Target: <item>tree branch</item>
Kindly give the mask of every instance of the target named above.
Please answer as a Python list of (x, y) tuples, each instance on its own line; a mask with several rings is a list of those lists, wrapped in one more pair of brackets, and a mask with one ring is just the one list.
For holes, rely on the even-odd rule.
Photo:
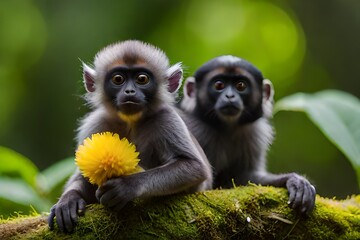
[(45, 216), (32, 217), (23, 219), (17, 219), (0, 224), (0, 239), (18, 238), (45, 239), (162, 239), (311, 239), (360, 239), (360, 195), (340, 201), (323, 198), (318, 196), (316, 200), (316, 207), (313, 213), (307, 217), (298, 217), (292, 209), (287, 205), (288, 198), (286, 189), (251, 185), (228, 190), (215, 190), (192, 194), (184, 194), (138, 201), (128, 205), (118, 216), (105, 209), (99, 204), (89, 205), (85, 217), (81, 217), (75, 232), (69, 236), (61, 233), (57, 230), (53, 231), (48, 230)]

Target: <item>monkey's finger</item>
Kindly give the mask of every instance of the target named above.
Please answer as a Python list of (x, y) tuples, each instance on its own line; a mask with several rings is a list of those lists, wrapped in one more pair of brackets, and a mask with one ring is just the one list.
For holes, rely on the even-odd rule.
[(315, 192), (315, 188), (310, 184), (308, 184), (304, 187), (306, 187), (306, 191), (304, 192), (303, 201), (303, 207), (301, 210), (302, 214), (303, 213), (309, 214), (312, 211), (315, 206), (315, 199), (316, 195)]
[(59, 228), (63, 233), (65, 229), (64, 228), (62, 213), (62, 211), (58, 206), (56, 209), (56, 222)]
[(316, 190), (315, 186), (310, 184), (312, 192), (314, 193), (315, 196), (316, 194)]
[(96, 190), (95, 195), (98, 201), (100, 201), (100, 200), (102, 196), (105, 192), (103, 188), (101, 187)]
[(311, 207), (312, 196), (311, 195), (310, 184), (305, 184), (304, 189), (304, 193), (302, 197), (302, 201), (300, 210), (300, 214), (305, 214)]
[[(122, 208), (118, 206), (123, 206), (129, 201), (126, 197), (121, 194), (117, 193), (119, 194), (113, 195), (115, 196), (107, 201), (107, 206), (110, 208), (115, 209), (115, 208), (119, 210)], [(124, 205), (123, 203), (124, 201)]]
[(296, 198), (296, 194), (297, 190), (295, 186), (292, 185), (288, 187), (289, 196), (288, 205), (292, 207), (295, 199)]
[(304, 182), (300, 181), (299, 180), (298, 188), (297, 186), (296, 196), (293, 203), (292, 207), (297, 210), (302, 210), (300, 209), (303, 202), (303, 198), (305, 190), (305, 186)]
[(110, 179), (104, 182), (98, 189), (98, 191), (103, 192), (103, 193), (106, 192), (111, 191), (115, 186), (119, 186), (120, 185), (122, 181), (121, 182), (121, 177), (117, 177), (117, 178)]
[(310, 183), (310, 188), (312, 196), (311, 207), (307, 212), (308, 215), (315, 207), (316, 195), (316, 188), (312, 185)]
[(80, 199), (77, 204), (78, 210), (77, 209), (77, 213), (79, 216), (83, 216), (85, 212), (86, 208), (86, 203), (84, 199)]
[(103, 195), (102, 196), (100, 199), (100, 203), (106, 206), (107, 207), (113, 207), (119, 200), (116, 199), (117, 195), (115, 192), (108, 192)]
[(50, 230), (53, 230), (54, 229), (54, 225), (55, 211), (56, 205), (55, 205), (50, 209), (50, 213), (48, 217), (48, 225)]
[(102, 193), (101, 191), (101, 194), (98, 194), (99, 188), (96, 193), (96, 195), (98, 198), (99, 202), (105, 206), (109, 207), (109, 203), (114, 197), (115, 199), (117, 195), (116, 191), (109, 191)]
[(72, 203), (69, 210), (69, 215), (71, 216), (69, 216), (72, 222), (75, 223), (77, 222), (78, 214), (78, 205), (76, 201), (73, 205)]
[(125, 207), (125, 205), (130, 201), (124, 200), (119, 202), (115, 205), (116, 206), (112, 208), (113, 211), (118, 212), (123, 208)]
[(63, 209), (62, 214), (63, 218), (63, 222), (65, 230), (65, 231), (69, 233), (73, 231), (73, 227), (74, 225), (71, 218), (70, 213), (71, 208), (75, 208), (76, 204), (72, 203), (70, 203), (67, 207)]

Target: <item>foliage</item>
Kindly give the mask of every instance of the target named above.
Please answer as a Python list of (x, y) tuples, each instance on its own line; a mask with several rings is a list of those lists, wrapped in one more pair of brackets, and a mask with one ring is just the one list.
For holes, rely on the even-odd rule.
[(143, 201), (136, 201), (130, 204), (117, 215), (107, 210), (102, 206), (98, 204), (89, 205), (84, 217), (80, 217), (76, 231), (70, 235), (60, 233), (57, 229), (50, 231), (47, 226), (45, 216), (34, 217), (25, 219), (21, 218), (0, 224), (0, 239), (7, 239), (11, 238), (16, 239), (255, 239), (259, 240), (264, 239), (360, 239), (360, 217), (359, 212), (360, 196), (354, 196), (348, 199), (340, 201), (317, 197), (315, 210), (309, 216), (300, 218), (287, 204), (288, 197), (286, 189), (251, 185), (224, 190), (214, 190), (191, 194), (182, 194), (160, 197)]
[(17, 106), (25, 93), (25, 82), (22, 73), (19, 69), (24, 69), (28, 68), (38, 61), (44, 49), (46, 40), (45, 23), (37, 7), (30, 1), (20, 1), (16, 0), (11, 2), (0, 1), (0, 16), (6, 24), (1, 23), (0, 38), (0, 53), (1, 51), (0, 63), (0, 136), (8, 130), (8, 125), (11, 124), (11, 117), (17, 109)]
[(284, 98), (277, 102), (275, 106), (275, 113), (281, 111), (298, 111), (305, 112), (309, 118), (336, 147), (341, 150), (350, 162), (357, 175), (359, 187), (360, 185), (360, 103), (359, 99), (347, 93), (335, 90), (327, 90), (312, 94), (298, 93)]
[(61, 161), (40, 172), (33, 162), (20, 154), (14, 151), (4, 147), (0, 147), (0, 207), (0, 214), (8, 215), (15, 211), (19, 212), (20, 211), (31, 212), (33, 207), (38, 211), (49, 211), (50, 207), (54, 203), (56, 198), (60, 195), (62, 187), (67, 178), (71, 175), (75, 168), (74, 159), (70, 158)]
[(248, 60), (256, 65), (277, 87), (277, 93), (283, 93), (284, 89), (295, 82), (295, 78), (290, 78), (300, 67), (305, 55), (306, 42), (304, 34), (297, 20), (285, 6), (280, 7), (272, 1), (244, 1), (230, 0), (226, 1), (208, 0), (197, 0), (181, 4), (177, 11), (173, 13), (172, 17), (163, 22), (161, 27), (150, 40), (154, 42), (165, 49), (171, 59), (183, 61), (185, 65), (195, 68), (212, 58), (224, 54), (233, 54)]

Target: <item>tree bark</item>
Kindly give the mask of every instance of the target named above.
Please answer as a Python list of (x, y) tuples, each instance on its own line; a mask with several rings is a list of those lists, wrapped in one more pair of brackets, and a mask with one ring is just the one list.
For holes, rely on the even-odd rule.
[(287, 204), (288, 198), (286, 189), (250, 185), (245, 187), (239, 187), (229, 190), (215, 190), (192, 194), (182, 194), (145, 200), (139, 200), (127, 205), (119, 215), (114, 214), (97, 204), (88, 206), (85, 216), (80, 218), (75, 232), (70, 235), (60, 233), (57, 229), (50, 231), (47, 226), (46, 215), (34, 217), (19, 218), (0, 222), (0, 239), (257, 239), (360, 239), (360, 195), (340, 201), (317, 196), (315, 211), (308, 216), (299, 217)]

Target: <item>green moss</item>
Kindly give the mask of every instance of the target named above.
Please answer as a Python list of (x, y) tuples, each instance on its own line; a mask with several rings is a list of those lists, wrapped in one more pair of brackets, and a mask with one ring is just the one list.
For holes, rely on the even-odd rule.
[[(288, 198), (286, 190), (272, 187), (264, 187), (252, 185), (228, 190), (216, 190), (193, 194), (181, 194), (172, 196), (155, 198), (145, 201), (138, 200), (129, 205), (118, 215), (114, 214), (97, 204), (88, 206), (85, 217), (81, 217), (75, 232), (70, 235), (62, 234), (57, 230), (49, 232), (44, 219), (36, 221), (43, 223), (38, 226), (27, 223), (29, 232), (16, 232), (6, 236), (11, 236), (15, 239), (19, 238), (38, 239), (168, 239), (360, 239), (360, 217), (359, 212), (360, 196), (356, 196), (340, 201), (317, 197), (316, 208), (310, 216), (299, 218), (287, 204)], [(14, 225), (19, 226), (22, 221), (0, 224), (0, 239), (5, 239), (1, 237), (2, 228)], [(40, 217), (30, 219), (42, 219)]]

